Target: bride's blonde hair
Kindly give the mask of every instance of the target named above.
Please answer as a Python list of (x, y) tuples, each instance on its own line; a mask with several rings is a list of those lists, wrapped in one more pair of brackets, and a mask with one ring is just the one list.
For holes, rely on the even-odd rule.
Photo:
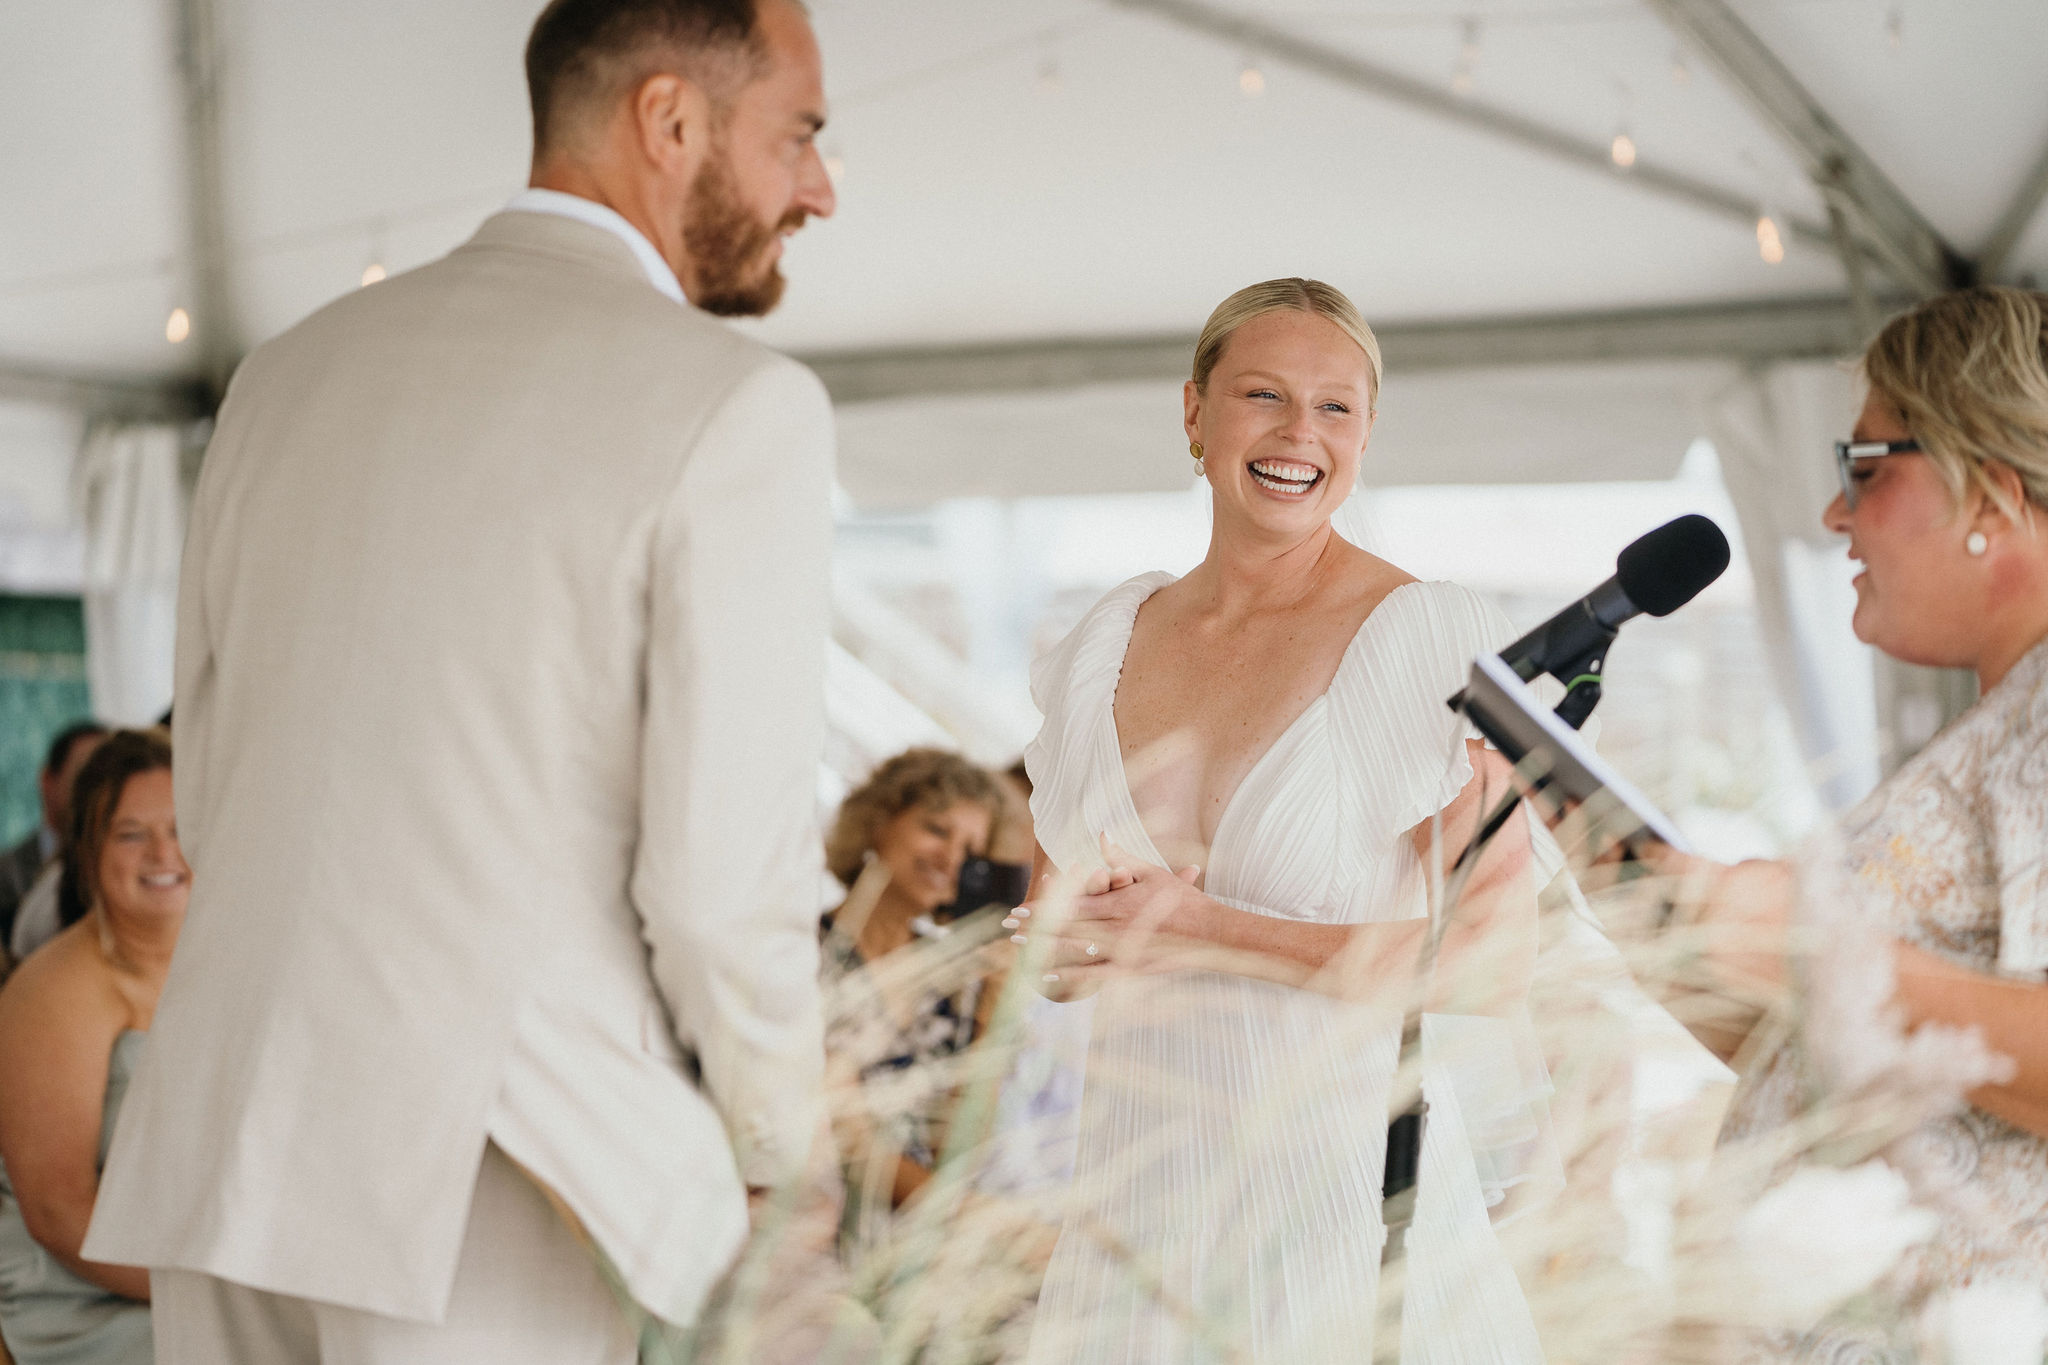
[(1352, 301), (1342, 291), (1320, 281), (1295, 276), (1261, 282), (1236, 291), (1217, 306), (1206, 322), (1197, 343), (1191, 377), (1198, 390), (1206, 390), (1207, 383), (1231, 335), (1244, 324), (1260, 316), (1281, 311), (1298, 311), (1327, 319), (1346, 333), (1364, 352), (1368, 366), (1368, 403), (1375, 411), (1381, 374), (1381, 354), (1377, 338)]

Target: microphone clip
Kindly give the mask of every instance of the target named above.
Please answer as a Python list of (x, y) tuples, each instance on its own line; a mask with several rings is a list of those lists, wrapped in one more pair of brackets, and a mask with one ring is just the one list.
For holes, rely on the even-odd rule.
[(1565, 695), (1553, 713), (1574, 730), (1581, 729), (1601, 699), (1605, 655), (1614, 642), (1617, 632), (1608, 629), (1594, 646), (1574, 658), (1562, 661), (1551, 671), (1566, 685)]

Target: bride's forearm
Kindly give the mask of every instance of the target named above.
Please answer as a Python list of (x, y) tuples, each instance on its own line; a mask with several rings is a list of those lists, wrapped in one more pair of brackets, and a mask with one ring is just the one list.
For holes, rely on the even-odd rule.
[(1222, 971), (1353, 997), (1372, 993), (1411, 974), (1421, 947), (1426, 921), (1414, 920), (1352, 924), (1328, 924), (1284, 919), (1237, 909), (1201, 895), (1167, 929), (1175, 943), (1175, 966)]
[[(1429, 923), (1423, 918), (1348, 924), (1329, 924), (1286, 919), (1237, 909), (1199, 894), (1164, 927), (1172, 946), (1167, 952), (1174, 968), (1222, 971), (1354, 999), (1379, 997), (1412, 981)], [(1435, 989), (1429, 1006), (1464, 1013), (1498, 1013), (1525, 998), (1533, 955), (1533, 914), (1513, 915), (1517, 883), (1510, 876), (1468, 889), (1439, 947)]]

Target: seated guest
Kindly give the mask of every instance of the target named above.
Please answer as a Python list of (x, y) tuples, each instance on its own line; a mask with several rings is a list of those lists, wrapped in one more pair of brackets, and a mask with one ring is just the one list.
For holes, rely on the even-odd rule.
[[(994, 777), (956, 754), (922, 747), (889, 759), (843, 801), (826, 842), (827, 866), (850, 890), (844, 902), (823, 920), (822, 969), (831, 996), (827, 1048), (837, 1065), (857, 1075), (864, 1092), (875, 1092), (866, 1117), (840, 1133), (855, 1172), (849, 1182), (849, 1209), (899, 1206), (928, 1181), (942, 1146), (950, 1088), (926, 1081), (924, 1064), (964, 1051), (978, 1033), (986, 993), (977, 967), (948, 957), (929, 972), (877, 973), (863, 970), (921, 937), (937, 940), (946, 934), (933, 915), (956, 900), (962, 866), (969, 857), (983, 855), (1006, 802)], [(994, 917), (989, 915), (985, 939), (1000, 936)]]
[(86, 1261), (79, 1254), (96, 1199), (102, 1162), (128, 1080), (149, 1027), (186, 908), (191, 876), (178, 842), (173, 807), (170, 744), (161, 732), (127, 732), (110, 736), (79, 773), (62, 876), (87, 913), (21, 966), (0, 993), (0, 1333), (19, 1365), (148, 1365), (152, 1355), (146, 1270)]
[[(0, 946), (13, 943), (19, 914), (29, 893), (48, 869), (53, 871), (64, 832), (68, 828), (72, 786), (80, 769), (106, 736), (106, 728), (93, 721), (80, 721), (66, 727), (51, 742), (38, 778), (42, 820), (36, 829), (18, 845), (0, 855)], [(27, 950), (12, 953), (17, 961)], [(30, 948), (50, 936), (44, 933)]]

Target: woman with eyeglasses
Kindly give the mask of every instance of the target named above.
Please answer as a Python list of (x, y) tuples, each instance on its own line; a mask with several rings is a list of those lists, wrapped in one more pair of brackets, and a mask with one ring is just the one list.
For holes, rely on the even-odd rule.
[[(1897, 1007), (1907, 1023), (1968, 1027), (2015, 1063), (2008, 1080), (1973, 1091), (1968, 1108), (1919, 1132), (1911, 1145), (1982, 1218), (1951, 1217), (1906, 1266), (1909, 1297), (2002, 1277), (2048, 1288), (2048, 737), (2048, 293), (1981, 286), (1937, 297), (1892, 320), (1869, 346), (1861, 365), (1870, 390), (1850, 441), (1836, 447), (1843, 488), (1823, 515), (1859, 564), (1853, 625), (1858, 638), (1907, 663), (1974, 670), (1982, 697), (1850, 813), (1841, 830), (1851, 893), (1892, 935)], [(1771, 978), (1787, 976), (1794, 873), (1779, 862), (1720, 868), (1665, 852), (1661, 870), (1700, 876), (1709, 889), (1695, 905), (1720, 963)], [(1759, 1132), (1791, 1117), (1813, 1066), (1795, 1046), (1780, 1049), (1748, 1074), (1731, 1131)], [(1802, 1338), (1772, 1343), (1787, 1359), (1827, 1359), (1866, 1345), (1875, 1328), (1831, 1323)], [(1716, 1034), (1724, 1052), (1742, 1039)]]

